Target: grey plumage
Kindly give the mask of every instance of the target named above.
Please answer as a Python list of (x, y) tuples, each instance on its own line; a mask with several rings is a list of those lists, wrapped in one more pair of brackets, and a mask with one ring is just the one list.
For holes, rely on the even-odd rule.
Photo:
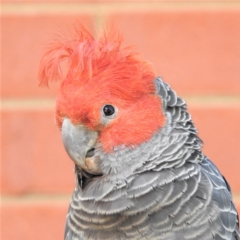
[(187, 240), (199, 239), (208, 240), (212, 239), (221, 240), (240, 240), (237, 213), (233, 203), (230, 190), (224, 179), (216, 167), (201, 151), (202, 142), (197, 135), (197, 131), (187, 110), (185, 102), (165, 83), (158, 77), (155, 81), (156, 92), (162, 100), (163, 108), (166, 119), (166, 124), (160, 131), (155, 133), (150, 140), (142, 144), (137, 148), (129, 148), (122, 146), (116, 148), (113, 155), (104, 153), (101, 148), (96, 146), (95, 155), (99, 157), (99, 165), (103, 173), (100, 177), (84, 176), (89, 179), (83, 189), (80, 183), (83, 179), (84, 172), (76, 167), (77, 183), (70, 203), (65, 232), (65, 240), (106, 239), (148, 239)]

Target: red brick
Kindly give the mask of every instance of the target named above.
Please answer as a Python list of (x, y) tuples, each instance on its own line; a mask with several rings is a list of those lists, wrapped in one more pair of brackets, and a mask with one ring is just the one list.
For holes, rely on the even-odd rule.
[(75, 183), (73, 168), (73, 163), (67, 155), (61, 141), (61, 134), (55, 125), (54, 120), (54, 115), (53, 110), (36, 110), (2, 110), (2, 121), (1, 126), (2, 132), (1, 161), (2, 178), (2, 193), (6, 194), (34, 192), (69, 193), (73, 191)]
[(240, 105), (232, 106), (231, 105), (227, 106), (196, 106), (192, 105), (190, 108), (190, 112), (192, 115), (193, 120), (199, 132), (199, 136), (200, 136), (204, 143), (203, 150), (207, 157), (209, 157), (217, 166), (228, 181), (233, 191), (240, 192), (240, 163), (239, 165), (240, 154)]
[(2, 60), (1, 91), (2, 97), (6, 97), (10, 98), (15, 97), (34, 97), (55, 96), (56, 90), (58, 84), (52, 84), (50, 90), (46, 88), (39, 88), (37, 76), (38, 74), (39, 64), (42, 56), (48, 43), (53, 40), (54, 34), (58, 34), (65, 30), (74, 24), (80, 22), (86, 27), (91, 29), (92, 16), (86, 14), (77, 16), (75, 15), (55, 15), (51, 16), (47, 15), (28, 15), (24, 16), (12, 15), (10, 16), (4, 15), (1, 20), (2, 46)]
[(143, 54), (156, 68), (157, 74), (161, 76), (182, 94), (210, 93), (219, 94), (233, 93), (240, 94), (240, 30), (240, 10), (219, 10), (215, 9), (209, 10), (188, 9), (175, 10), (167, 10), (147, 12), (114, 12), (110, 15), (106, 16), (109, 24), (112, 24), (122, 31), (127, 42), (138, 47)]
[(66, 201), (64, 202), (52, 202), (48, 203), (40, 202), (31, 202), (23, 203), (19, 202), (13, 203), (1, 203), (1, 220), (2, 221), (1, 228), (1, 240), (44, 240), (63, 239), (64, 233), (66, 214), (67, 214), (68, 202)]

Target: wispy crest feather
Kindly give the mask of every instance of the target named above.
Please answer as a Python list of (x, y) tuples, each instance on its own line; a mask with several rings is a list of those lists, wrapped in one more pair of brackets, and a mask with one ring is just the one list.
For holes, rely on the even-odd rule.
[(81, 25), (79, 28), (74, 30), (72, 37), (62, 37), (49, 45), (45, 54), (44, 55), (40, 64), (39, 78), (40, 85), (45, 85), (47, 86), (50, 81), (61, 80), (65, 77), (62, 70), (61, 63), (66, 60), (68, 69), (66, 76), (67, 78), (77, 76), (85, 79), (90, 78), (97, 72), (106, 70), (107, 66), (119, 60), (119, 58), (124, 58), (131, 55), (136, 55), (133, 52), (129, 53), (130, 48), (123, 48), (121, 47), (123, 40), (120, 35), (113, 31), (107, 33), (106, 30), (98, 40)]

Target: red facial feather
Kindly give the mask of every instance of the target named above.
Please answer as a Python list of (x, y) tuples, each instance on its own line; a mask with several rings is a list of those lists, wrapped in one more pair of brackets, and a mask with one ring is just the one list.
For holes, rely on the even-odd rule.
[[(155, 93), (155, 88), (154, 84), (155, 74), (151, 65), (143, 59), (129, 47), (126, 48), (122, 47), (122, 38), (112, 33), (103, 35), (99, 40), (95, 40), (93, 36), (82, 27), (72, 39), (63, 39), (56, 44), (52, 44), (44, 56), (41, 63), (39, 75), (40, 81), (40, 85), (48, 85), (49, 81), (63, 78), (60, 65), (62, 60), (68, 60), (68, 71), (66, 76), (61, 83), (60, 89), (57, 100), (56, 111), (56, 118), (58, 126), (61, 127), (63, 117), (69, 117), (74, 124), (83, 124), (93, 130), (99, 131), (99, 139), (105, 151), (111, 151), (115, 146), (124, 145), (128, 146), (137, 145), (151, 138), (154, 133), (164, 125), (165, 121), (164, 115), (161, 108), (161, 100)], [(107, 124), (103, 124), (101, 120), (101, 109), (106, 104), (111, 104), (118, 109), (116, 118), (111, 121)]]
[(116, 120), (114, 121), (101, 131), (100, 137), (100, 141), (106, 151), (110, 151), (115, 146), (125, 145), (130, 147), (132, 146), (136, 146), (146, 141), (151, 138), (153, 134), (163, 126), (165, 122), (165, 119), (161, 107), (161, 99), (157, 96), (151, 95), (144, 97), (140, 100), (127, 108), (121, 108), (118, 113)]

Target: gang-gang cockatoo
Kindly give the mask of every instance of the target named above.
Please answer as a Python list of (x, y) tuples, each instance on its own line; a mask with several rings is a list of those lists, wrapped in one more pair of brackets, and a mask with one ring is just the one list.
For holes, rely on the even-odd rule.
[[(49, 81), (56, 79), (62, 79), (56, 103), (56, 122), (61, 131), (63, 143), (66, 151), (75, 164), (76, 180), (76, 186), (71, 199), (66, 221), (65, 240), (77, 240), (94, 239), (105, 240), (109, 239), (120, 240), (126, 239), (205, 240), (234, 240), (239, 239), (238, 217), (233, 202), (229, 185), (216, 167), (201, 151), (202, 144), (185, 103), (168, 84), (156, 75), (151, 65), (130, 47), (123, 47), (122, 39), (118, 34), (106, 33), (97, 40), (82, 26), (71, 37), (63, 38), (50, 45), (41, 62), (39, 76), (41, 85), (47, 85)], [(62, 74), (61, 63), (66, 59), (67, 69), (66, 75)]]

